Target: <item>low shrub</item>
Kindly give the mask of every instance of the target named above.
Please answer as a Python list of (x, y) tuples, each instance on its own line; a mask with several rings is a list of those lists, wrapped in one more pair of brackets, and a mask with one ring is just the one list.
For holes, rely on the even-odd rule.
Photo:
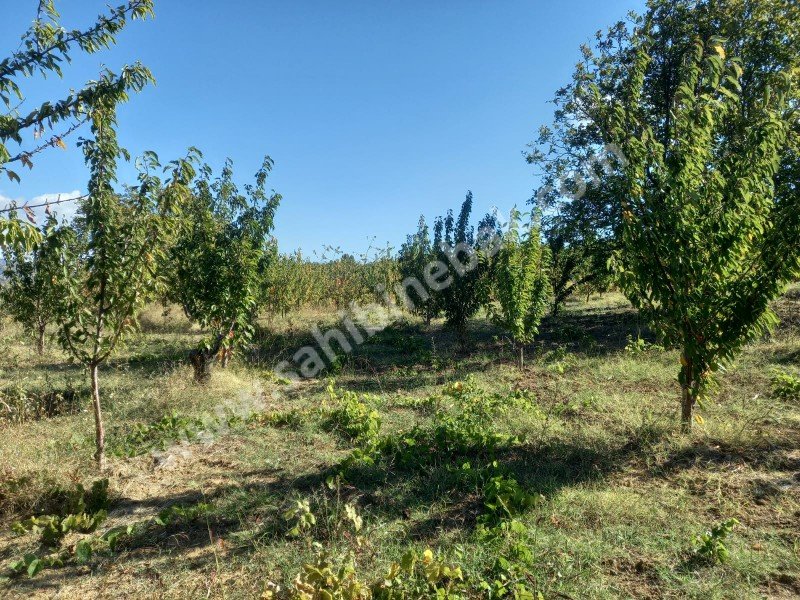
[(695, 537), (694, 542), (696, 546), (696, 555), (709, 561), (722, 563), (728, 560), (730, 553), (725, 543), (728, 536), (739, 522), (736, 518), (730, 518), (713, 527), (709, 530)]
[(75, 389), (69, 387), (59, 390), (52, 389), (41, 392), (26, 390), (20, 387), (12, 387), (0, 391), (0, 422), (5, 422), (17, 424), (29, 421), (76, 413), (80, 411), (81, 403), (81, 398)]
[(204, 423), (199, 419), (180, 416), (175, 412), (171, 415), (166, 415), (160, 420), (150, 424), (135, 424), (132, 431), (115, 442), (110, 443), (110, 452), (118, 456), (131, 457), (147, 453), (156, 450), (163, 450), (176, 443), (183, 441), (193, 441), (204, 428)]
[(800, 402), (800, 376), (784, 371), (779, 370), (775, 370), (771, 381), (772, 387), (772, 393), (773, 397), (788, 401)]
[(361, 446), (371, 445), (377, 438), (380, 432), (381, 424), (379, 413), (360, 400), (357, 394), (350, 391), (338, 392), (333, 381), (328, 386), (329, 397), (334, 404), (323, 424), (325, 430), (337, 432), (349, 441)]

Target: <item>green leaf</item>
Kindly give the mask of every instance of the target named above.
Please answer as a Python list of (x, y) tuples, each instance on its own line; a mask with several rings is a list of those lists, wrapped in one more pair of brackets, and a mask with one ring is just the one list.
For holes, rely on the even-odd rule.
[(36, 576), (42, 569), (44, 565), (41, 559), (37, 558), (33, 560), (28, 564), (27, 572), (28, 576), (32, 578)]
[(93, 553), (93, 549), (90, 540), (81, 540), (76, 544), (75, 551), (76, 560), (81, 564), (88, 562), (91, 558)]

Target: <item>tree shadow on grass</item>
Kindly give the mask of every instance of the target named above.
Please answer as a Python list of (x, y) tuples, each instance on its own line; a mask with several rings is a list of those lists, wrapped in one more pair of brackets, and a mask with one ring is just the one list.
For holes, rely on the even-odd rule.
[(113, 358), (107, 361), (101, 368), (105, 370), (130, 371), (136, 371), (138, 375), (151, 376), (165, 374), (180, 366), (189, 364), (188, 355), (194, 345), (191, 340), (172, 341), (168, 343), (161, 340), (157, 347), (145, 349), (127, 356)]
[[(274, 369), (283, 361), (288, 361), (290, 370), (298, 370), (292, 357), (303, 347), (312, 346), (326, 366), (316, 378), (336, 377), (366, 391), (387, 392), (417, 389), (486, 370), (500, 363), (514, 364), (516, 359), (505, 333), (486, 320), (477, 318), (470, 321), (468, 343), (462, 346), (453, 332), (448, 330), (440, 319), (430, 326), (401, 319), (370, 337), (361, 331), (363, 343), (356, 343), (351, 334), (340, 327), (346, 338), (348, 347), (342, 348), (335, 338), (329, 338), (330, 350), (336, 356), (330, 357), (320, 347), (311, 330), (294, 329), (287, 332), (276, 332), (261, 326), (255, 335), (252, 351), (244, 357), (248, 364), (264, 369)], [(534, 346), (545, 351), (565, 346), (570, 352), (599, 355), (618, 352), (625, 348), (629, 338), (641, 337), (652, 342), (654, 337), (640, 325), (637, 312), (629, 308), (589, 308), (568, 310), (556, 317), (546, 317), (542, 323)], [(329, 329), (321, 329), (324, 335)]]
[[(490, 477), (500, 474), (516, 479), (526, 492), (551, 497), (566, 487), (605, 480), (616, 474), (636, 468), (644, 477), (659, 478), (675, 470), (690, 468), (698, 464), (725, 464), (739, 460), (774, 470), (800, 468), (796, 460), (790, 465), (780, 453), (795, 445), (796, 439), (776, 447), (725, 447), (717, 443), (699, 443), (673, 452), (657, 470), (640, 470), (642, 456), (651, 452), (651, 448), (673, 432), (666, 426), (636, 436), (588, 441), (559, 438), (538, 443), (514, 444), (491, 451), (473, 446), (454, 453), (425, 458), (425, 448), (419, 448), (420, 462), (401, 464), (390, 456), (347, 468), (337, 490), (326, 485), (342, 472), (340, 464), (322, 465), (299, 474), (270, 468), (241, 473), (236, 484), (225, 483), (201, 492), (193, 491), (138, 500), (120, 499), (113, 512), (134, 515), (147, 508), (161, 510), (170, 506), (193, 507), (205, 502), (213, 508), (206, 514), (161, 525), (150, 524), (120, 543), (119, 553), (92, 564), (102, 570), (109, 562), (118, 565), (165, 560), (165, 564), (183, 560), (209, 564), (196, 551), (213, 548), (216, 541), (248, 531), (242, 542), (226, 550), (245, 555), (255, 550), (254, 537), (260, 547), (284, 540), (287, 527), (281, 513), (292, 498), (312, 498), (312, 511), (326, 502), (355, 503), (364, 517), (380, 521), (406, 523), (405, 530), (409, 539), (433, 542), (440, 534), (457, 531), (472, 532), (485, 508), (481, 490)], [(46, 571), (34, 580), (19, 579), (14, 583), (17, 590), (40, 591), (65, 579), (82, 577), (87, 572), (73, 565), (52, 571)], [(253, 534), (253, 523), (261, 523)]]
[(724, 467), (744, 464), (756, 469), (780, 471), (787, 470), (800, 470), (800, 459), (789, 454), (800, 446), (800, 431), (781, 440), (773, 440), (747, 445), (734, 445), (722, 440), (708, 440), (696, 443), (672, 453), (667, 459), (656, 467), (657, 474), (665, 475), (680, 470), (685, 470), (698, 466), (707, 469)]
[(793, 350), (777, 351), (772, 353), (771, 362), (783, 365), (800, 365), (800, 348), (792, 349)]
[(246, 358), (248, 363), (262, 369), (274, 369), (283, 361), (289, 361), (289, 370), (297, 370), (299, 365), (292, 360), (296, 352), (306, 346), (312, 346), (326, 367), (316, 375), (316, 381), (332, 377), (364, 392), (392, 392), (400, 390), (411, 390), (443, 382), (456, 373), (464, 375), (486, 369), (493, 361), (486, 361), (486, 350), (496, 332), (482, 323), (472, 323), (472, 346), (468, 352), (460, 349), (453, 333), (437, 325), (429, 327), (402, 321), (394, 324), (370, 337), (364, 336), (363, 344), (356, 344), (348, 334), (348, 348), (342, 348), (337, 341), (330, 342), (330, 350), (336, 354), (332, 360), (319, 346), (310, 332), (296, 331), (277, 334), (264, 329), (257, 335), (253, 350)]
[(629, 340), (639, 337), (651, 343), (655, 342), (655, 337), (640, 318), (637, 311), (631, 307), (611, 308), (582, 308), (565, 311), (556, 316), (547, 316), (542, 320), (536, 340), (546, 349), (559, 346), (566, 346), (574, 352), (601, 356), (620, 352), (625, 348)]
[[(330, 502), (354, 502), (366, 518), (409, 523), (405, 529), (410, 539), (431, 540), (444, 531), (471, 531), (484, 507), (480, 487), (490, 476), (501, 473), (516, 478), (524, 489), (532, 493), (551, 495), (563, 487), (591, 480), (599, 480), (624, 467), (626, 461), (641, 450), (639, 445), (607, 446), (588, 446), (561, 440), (542, 445), (516, 445), (490, 452), (480, 447), (471, 447), (443, 457), (428, 457), (426, 464), (401, 466), (390, 458), (377, 460), (373, 465), (349, 468), (335, 491), (325, 484), (342, 471), (338, 465), (324, 465), (301, 474), (273, 470), (244, 473), (236, 484), (227, 483), (199, 492), (192, 491), (137, 500), (122, 498), (115, 505), (112, 515), (128, 515), (136, 523), (137, 515), (156, 512), (172, 506), (195, 507), (207, 502), (211, 509), (192, 518), (178, 518), (162, 526), (150, 520), (132, 535), (121, 539), (116, 553), (108, 557), (99, 556), (89, 566), (101, 572), (110, 564), (124, 568), (126, 564), (157, 561), (199, 560), (196, 551), (212, 548), (215, 541), (251, 529), (256, 519), (264, 521), (256, 534), (260, 546), (284, 539), (286, 526), (281, 513), (292, 497), (312, 498), (312, 508), (321, 506), (323, 496)], [(63, 568), (43, 571), (36, 579), (19, 578), (14, 585), (16, 591), (32, 593), (57, 586), (59, 582), (88, 575), (87, 569), (70, 563)], [(249, 554), (256, 546), (246, 540), (235, 552)]]
[[(349, 348), (340, 348), (338, 341), (331, 341), (331, 348), (336, 355), (333, 361), (323, 352), (310, 332), (297, 330), (278, 334), (262, 328), (257, 336), (253, 351), (247, 358), (248, 362), (262, 368), (274, 368), (285, 359), (296, 369), (298, 365), (291, 363), (295, 352), (306, 345), (315, 348), (326, 367), (317, 378), (333, 376), (365, 391), (376, 392), (391, 392), (417, 389), (484, 371), (500, 363), (514, 364), (516, 359), (505, 334), (486, 320), (474, 319), (470, 322), (469, 343), (461, 346), (453, 332), (446, 329), (440, 320), (430, 326), (404, 321), (395, 323), (359, 344), (355, 344), (351, 336), (347, 335)], [(640, 336), (649, 341), (655, 340), (650, 333), (639, 326), (637, 312), (631, 308), (605, 309), (571, 310), (543, 320), (534, 346), (544, 351), (566, 347), (570, 352), (599, 355), (618, 352), (625, 348), (629, 339)]]

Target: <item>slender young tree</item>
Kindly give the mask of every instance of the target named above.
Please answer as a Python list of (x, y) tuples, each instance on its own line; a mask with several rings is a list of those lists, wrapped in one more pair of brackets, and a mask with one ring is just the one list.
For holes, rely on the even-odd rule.
[[(59, 16), (53, 0), (40, 0), (33, 25), (23, 34), (19, 50), (0, 62), (0, 100), (6, 108), (0, 111), (0, 175), (4, 174), (12, 181), (21, 181), (17, 165), (31, 169), (36, 155), (50, 147), (66, 148), (64, 138), (74, 132), (89, 119), (92, 107), (103, 102), (122, 101), (128, 91), (140, 91), (152, 78), (150, 72), (139, 63), (125, 67), (118, 75), (105, 70), (98, 80), (89, 83), (60, 100), (46, 102), (26, 114), (21, 114), (18, 108), (25, 100), (21, 80), (37, 75), (44, 77), (53, 74), (63, 77), (63, 65), (68, 64), (75, 49), (87, 53), (93, 53), (115, 44), (117, 35), (130, 20), (153, 17), (153, 0), (132, 0), (99, 16), (93, 25), (85, 29), (66, 29), (59, 24)], [(29, 249), (38, 238), (38, 229), (15, 218), (8, 218), (0, 212), (0, 245), (19, 244)], [(27, 210), (28, 219), (33, 221), (33, 212)], [(32, 147), (25, 139), (37, 140)]]
[(531, 342), (538, 331), (538, 327), (547, 308), (551, 290), (548, 274), (548, 259), (547, 254), (541, 243), (539, 228), (533, 218), (526, 231), (520, 232), (520, 213), (515, 207), (511, 212), (507, 229), (502, 238), (502, 243), (492, 263), (493, 294), (497, 303), (490, 304), (490, 314), (493, 322), (510, 334), (518, 352), (518, 367), (524, 369), (524, 347)]
[(136, 315), (163, 284), (155, 270), (166, 249), (164, 241), (175, 226), (181, 207), (190, 193), (189, 185), (194, 175), (193, 163), (198, 157), (193, 149), (187, 158), (169, 163), (163, 170), (169, 176), (163, 181), (156, 174), (161, 168), (156, 155), (148, 151), (140, 163), (139, 185), (120, 194), (113, 189), (118, 160), (129, 156), (117, 143), (114, 102), (105, 101), (92, 110), (91, 130), (95, 138), (80, 141), (91, 174), (87, 197), (82, 201), (76, 224), (76, 239), (64, 247), (64, 273), (62, 279), (62, 319), (59, 338), (66, 351), (89, 371), (96, 436), (96, 460), (100, 471), (105, 467), (105, 432), (99, 383), (99, 368), (113, 353), (127, 334), (137, 327)]
[(269, 262), (275, 259), (274, 241), (270, 234), (273, 228), (274, 216), (282, 196), (266, 190), (266, 181), (274, 163), (266, 157), (255, 177), (255, 185), (246, 185), (243, 194), (233, 181), (232, 163), (228, 161), (218, 179), (212, 180), (210, 167), (205, 167), (195, 187), (182, 225), (170, 254), (173, 276), (172, 298), (182, 306), (187, 317), (210, 331), (210, 336), (189, 354), (196, 382), (203, 383), (209, 379), (211, 365), (218, 353), (223, 352), (222, 363), (225, 367), (233, 349), (251, 338), (259, 292), (258, 287), (269, 270)]
[(43, 355), (47, 327), (56, 321), (60, 298), (58, 281), (63, 271), (61, 256), (61, 249), (69, 234), (68, 229), (59, 226), (55, 218), (51, 216), (43, 228), (40, 241), (28, 252), (21, 245), (9, 245), (4, 249), (5, 267), (5, 283), (0, 294), (6, 309), (11, 316), (22, 325), (25, 332), (34, 337), (38, 355)]
[(592, 103), (601, 108), (599, 122), (606, 141), (617, 145), (624, 157), (620, 210), (623, 222), (621, 249), (615, 260), (620, 283), (627, 296), (669, 345), (680, 348), (681, 419), (685, 431), (691, 428), (694, 406), (706, 394), (715, 372), (748, 341), (767, 332), (777, 319), (768, 306), (788, 281), (800, 274), (800, 197), (796, 194), (776, 198), (776, 180), (790, 129), (797, 119), (797, 105), (788, 101), (791, 86), (797, 83), (798, 73), (773, 72), (761, 98), (746, 107), (751, 122), (745, 135), (737, 135), (729, 126), (732, 118), (743, 110), (742, 61), (726, 56), (725, 41), (719, 38), (697, 39), (686, 50), (670, 104), (668, 133), (647, 119), (647, 74), (652, 62), (653, 24), (646, 20), (633, 41), (629, 74), (618, 99), (611, 99), (594, 85)]

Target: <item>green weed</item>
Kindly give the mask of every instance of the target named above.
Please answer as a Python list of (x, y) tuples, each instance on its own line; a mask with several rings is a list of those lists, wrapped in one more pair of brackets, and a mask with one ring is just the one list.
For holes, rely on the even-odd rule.
[(707, 531), (695, 537), (694, 542), (697, 547), (696, 551), (696, 555), (712, 562), (724, 563), (728, 560), (730, 553), (725, 543), (725, 541), (739, 521), (733, 517), (718, 524)]
[(780, 370), (775, 370), (771, 381), (772, 387), (772, 396), (786, 401), (791, 401), (795, 402), (800, 401), (800, 377), (789, 372)]

